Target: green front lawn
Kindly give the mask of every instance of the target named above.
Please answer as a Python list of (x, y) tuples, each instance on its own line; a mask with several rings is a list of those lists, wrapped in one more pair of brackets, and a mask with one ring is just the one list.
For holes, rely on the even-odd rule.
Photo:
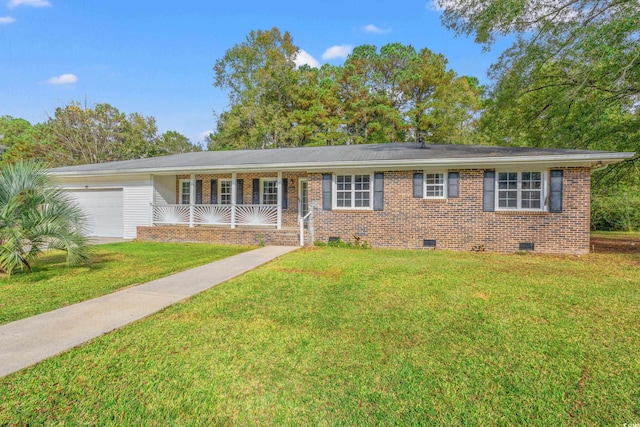
[(10, 279), (0, 274), (0, 324), (56, 309), (64, 306), (100, 296), (124, 287), (142, 283), (180, 271), (243, 252), (250, 248), (245, 247), (199, 244), (185, 244), (128, 242), (95, 246), (91, 263), (77, 267), (67, 268), (63, 252), (48, 252), (33, 264), (34, 274), (25, 272), (14, 274)]
[(640, 424), (640, 256), (595, 254), (575, 257), (321, 248), (297, 251), (143, 320), (27, 369), (0, 380), (0, 425), (471, 425), (530, 425), (539, 426)]

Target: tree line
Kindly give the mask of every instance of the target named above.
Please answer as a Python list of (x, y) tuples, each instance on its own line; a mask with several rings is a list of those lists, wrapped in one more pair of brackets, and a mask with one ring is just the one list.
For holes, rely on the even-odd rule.
[(38, 160), (51, 167), (142, 158), (202, 150), (199, 146), (191, 143), (185, 136), (175, 131), (168, 131), (159, 135), (155, 118), (151, 116), (146, 117), (138, 113), (125, 114), (107, 103), (102, 103), (89, 107), (73, 102), (66, 106), (56, 108), (54, 115), (47, 122), (33, 125), (26, 120), (9, 116), (0, 116), (0, 144), (6, 147), (0, 159), (0, 163), (11, 164), (24, 160)]
[(243, 42), (229, 49), (214, 65), (215, 86), (228, 92), (229, 108), (218, 115), (216, 131), (209, 138), (209, 150), (246, 148), (244, 149), (297, 146), (377, 143), (399, 141), (424, 141), (450, 143), (467, 143), (470, 139), (474, 124), (481, 107), (483, 90), (476, 77), (460, 76), (447, 67), (447, 58), (426, 48), (417, 50), (412, 46), (394, 42), (381, 47), (366, 45), (355, 47), (342, 66), (324, 65), (318, 69), (305, 65), (298, 67), (294, 61), (299, 50), (289, 33), (273, 29), (252, 31)]

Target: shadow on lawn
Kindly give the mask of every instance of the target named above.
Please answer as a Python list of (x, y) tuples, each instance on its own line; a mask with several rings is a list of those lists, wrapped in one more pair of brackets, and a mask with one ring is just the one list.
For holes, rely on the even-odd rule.
[[(66, 262), (66, 256), (64, 252), (56, 251), (56, 254), (48, 253), (36, 260), (32, 265), (33, 273), (29, 273), (27, 270), (23, 270), (15, 272), (10, 280), (26, 281), (33, 283), (49, 279), (56, 276), (69, 273), (70, 271), (77, 272), (99, 271), (107, 267), (110, 263), (122, 260), (122, 255), (115, 253), (91, 253), (89, 261), (76, 266), (67, 267)], [(6, 275), (0, 273), (0, 280), (6, 279)]]

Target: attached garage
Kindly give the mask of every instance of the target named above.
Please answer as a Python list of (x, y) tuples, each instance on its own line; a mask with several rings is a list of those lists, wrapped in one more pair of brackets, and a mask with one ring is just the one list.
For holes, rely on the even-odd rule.
[(123, 237), (124, 227), (123, 188), (114, 188), (112, 189), (96, 189), (68, 190), (68, 192), (80, 205), (86, 213), (88, 218), (88, 236), (113, 237)]

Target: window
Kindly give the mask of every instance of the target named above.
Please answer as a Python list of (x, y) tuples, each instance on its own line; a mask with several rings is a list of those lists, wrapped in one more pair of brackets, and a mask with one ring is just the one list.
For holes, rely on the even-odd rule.
[(542, 172), (499, 172), (496, 180), (497, 190), (497, 203), (498, 209), (507, 210), (543, 210), (543, 181), (545, 177)]
[(190, 204), (190, 191), (191, 187), (190, 184), (190, 180), (186, 179), (184, 179), (179, 181), (179, 203), (182, 204)]
[[(179, 182), (179, 194), (178, 203), (188, 205), (191, 201), (191, 179), (180, 179)], [(194, 204), (202, 204), (202, 180), (194, 180), (194, 188), (195, 192), (194, 197)]]
[(219, 180), (219, 204), (227, 205), (231, 204), (232, 190), (232, 180)]
[(337, 175), (335, 178), (335, 198), (336, 208), (371, 208), (371, 192), (372, 188), (370, 175)]
[(444, 173), (425, 173), (425, 198), (442, 198), (446, 197), (445, 188), (445, 177)]
[(272, 179), (262, 179), (261, 186), (261, 204), (271, 205), (275, 205), (278, 203), (277, 184), (277, 179)]

